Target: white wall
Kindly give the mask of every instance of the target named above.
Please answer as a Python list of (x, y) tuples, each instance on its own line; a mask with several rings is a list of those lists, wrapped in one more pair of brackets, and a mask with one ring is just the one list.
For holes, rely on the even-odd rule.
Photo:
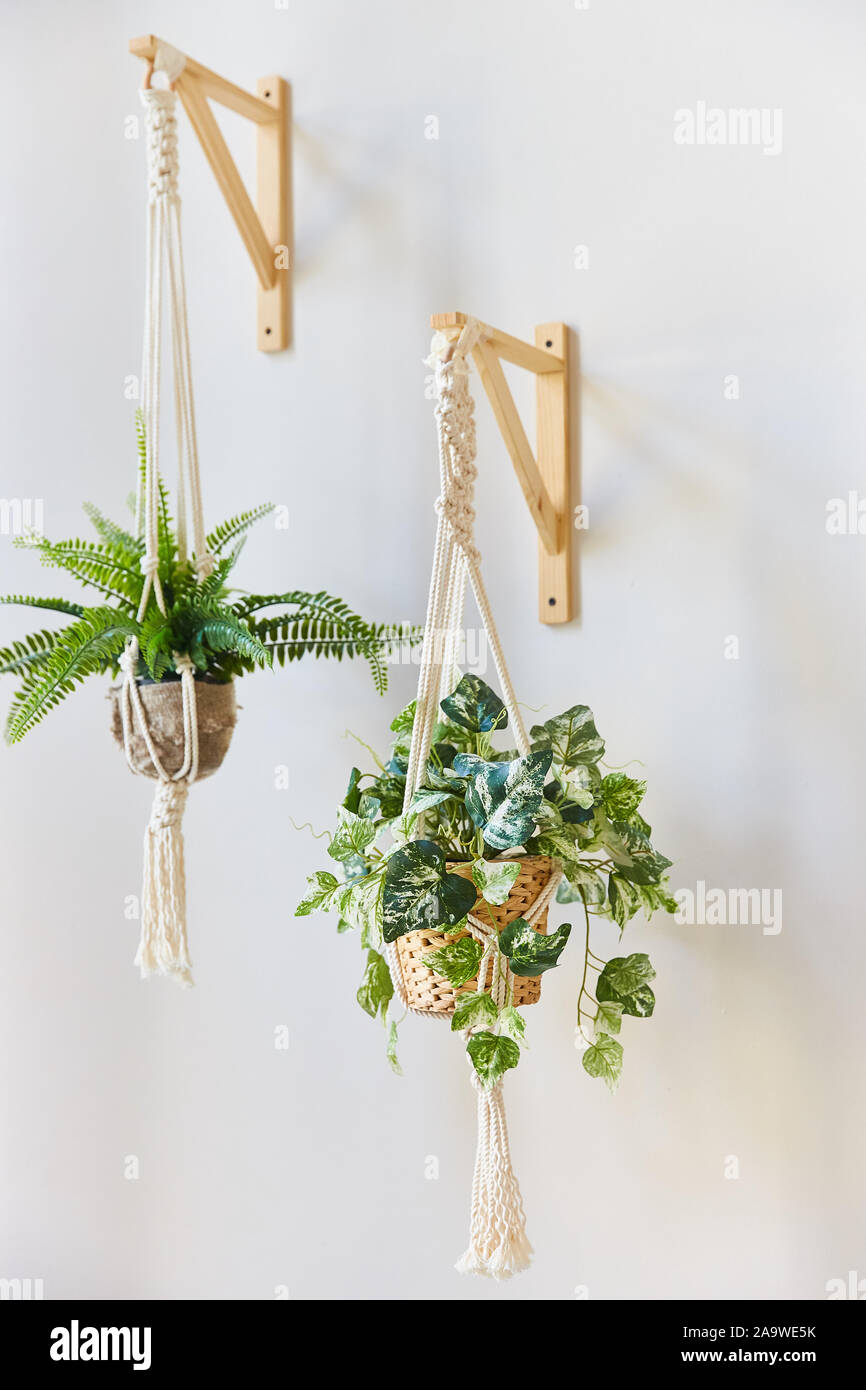
[[(658, 842), (676, 859), (675, 885), (782, 888), (784, 927), (636, 925), (627, 946), (650, 951), (658, 972), (656, 1019), (626, 1022), (624, 1083), (615, 1099), (584, 1075), (572, 1043), (577, 951), (549, 983), (529, 1025), (533, 1050), (507, 1084), (514, 1152), (537, 1254), (534, 1270), (503, 1289), (457, 1276), (451, 1265), (465, 1243), (475, 1117), (459, 1042), (412, 1020), (402, 1030), (403, 1081), (387, 1072), (378, 1031), (354, 1004), (361, 953), (325, 919), (294, 920), (293, 907), (324, 849), (292, 821), (327, 827), (355, 749), (345, 729), (382, 746), (392, 711), (412, 695), (413, 668), (399, 669), (383, 702), (360, 666), (304, 666), (244, 682), (235, 747), (221, 775), (192, 794), (186, 826), (196, 991), (137, 981), (123, 898), (137, 890), (149, 788), (131, 779), (109, 737), (103, 692), (92, 684), (1, 760), (0, 1037), (2, 1276), (43, 1277), (48, 1297), (271, 1297), (281, 1283), (296, 1297), (569, 1298), (583, 1284), (594, 1298), (823, 1296), (828, 1278), (866, 1269), (862, 1192), (864, 1089), (862, 870), (864, 538), (826, 534), (826, 500), (862, 486), (864, 338), (862, 13), (855, 3), (594, 0), (582, 11), (567, 0), (317, 3), (3, 3), (2, 21), (4, 323), (0, 423), (3, 497), (43, 497), (49, 535), (76, 534), (83, 498), (117, 510), (131, 485), (135, 460), (124, 376), (139, 369), (145, 149), (123, 135), (142, 72), (125, 51), (128, 36), (152, 30), (246, 86), (264, 71), (286, 74), (294, 88), (297, 222), (296, 349), (271, 359), (253, 351), (253, 274), (184, 118), (182, 182), (206, 506), (212, 519), (266, 498), (291, 505), (289, 534), (263, 527), (246, 550), (242, 583), (332, 588), (372, 617), (422, 616), (437, 469), (424, 366), (430, 311), (459, 307), (526, 337), (536, 322), (563, 318), (580, 331), (585, 375), (583, 493), (592, 521), (580, 551), (581, 619), (558, 631), (537, 625), (532, 529), (485, 404), (480, 404), (479, 544), (518, 690), (530, 706), (593, 705), (613, 763), (644, 760)], [(783, 151), (675, 145), (673, 111), (698, 103), (783, 109)], [(65, 587), (0, 536), (3, 590)], [(226, 119), (242, 167), (253, 172), (250, 130)], [(29, 630), (25, 613), (0, 610), (0, 643)], [(277, 763), (291, 765), (291, 790), (272, 790)], [(274, 1051), (273, 1029), (290, 1025), (289, 1053)], [(123, 1179), (128, 1154), (140, 1156), (141, 1180)], [(439, 1156), (440, 1180), (424, 1180), (425, 1156)], [(740, 660), (723, 659), (727, 635), (740, 637)], [(589, 269), (573, 268), (575, 245), (589, 246)], [(725, 1156), (739, 1156), (740, 1179), (724, 1179)], [(740, 399), (724, 399), (726, 375), (739, 376)], [(440, 119), (439, 141), (423, 138), (428, 114)]]

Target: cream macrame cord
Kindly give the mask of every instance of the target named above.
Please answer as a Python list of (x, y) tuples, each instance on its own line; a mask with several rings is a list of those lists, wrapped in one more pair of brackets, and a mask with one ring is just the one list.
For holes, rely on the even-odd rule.
[[(480, 557), (474, 539), (474, 485), (477, 474), (474, 405), (469, 389), (467, 356), (481, 334), (480, 324), (468, 318), (456, 343), (445, 334), (435, 333), (428, 365), (434, 369), (437, 395), (436, 415), (439, 445), (440, 495), (436, 505), (438, 520), (403, 808), (407, 814), (424, 776), (441, 699), (451, 693), (459, 678), (458, 658), (467, 585), (472, 587), (520, 756), (530, 752), (530, 744), (512, 685), (480, 569)], [(456, 1265), (459, 1270), (503, 1279), (528, 1267), (532, 1254), (519, 1187), (512, 1167), (501, 1079), (491, 1089), (483, 1085), (473, 1067), (471, 1076), (477, 1094), (478, 1138), (473, 1183), (469, 1247)], [(484, 948), (478, 974), (479, 990), (489, 983), (493, 999), (499, 1008), (511, 997), (513, 977), (498, 948), (498, 932), (492, 924), (472, 913), (467, 917), (467, 929)], [(523, 916), (532, 925), (550, 905), (563, 873), (556, 868), (545, 888)], [(411, 1008), (396, 946), (389, 944), (387, 954), (395, 991), (406, 1009)], [(449, 1013), (419, 1011), (421, 1017), (450, 1021)], [(416, 838), (423, 836), (423, 819), (420, 815), (413, 831)]]
[[(159, 572), (159, 491), (163, 321), (167, 315), (170, 332), (178, 472), (178, 554), (181, 561), (191, 558), (199, 580), (212, 573), (216, 562), (207, 549), (197, 445), (183, 261), (178, 180), (176, 94), (168, 87), (147, 86), (140, 94), (145, 109), (148, 167), (147, 247), (142, 392), (145, 451), (143, 475), (138, 489), (137, 528), (145, 543), (141, 566), (145, 578), (137, 618), (142, 623), (152, 596), (162, 614), (167, 612)], [(184, 754), (180, 769), (170, 774), (163, 764), (149, 730), (146, 712), (136, 679), (140, 653), (137, 638), (130, 639), (119, 661), (124, 678), (119, 702), (126, 759), (133, 773), (144, 773), (132, 755), (132, 732), (137, 724), (158, 780), (150, 820), (145, 833), (141, 939), (135, 960), (143, 977), (164, 973), (187, 987), (193, 984), (187, 937), (182, 819), (189, 788), (198, 773), (199, 755), (195, 668), (188, 653), (172, 653), (181, 682)], [(172, 83), (183, 69), (185, 57), (167, 45), (159, 45), (153, 71)]]

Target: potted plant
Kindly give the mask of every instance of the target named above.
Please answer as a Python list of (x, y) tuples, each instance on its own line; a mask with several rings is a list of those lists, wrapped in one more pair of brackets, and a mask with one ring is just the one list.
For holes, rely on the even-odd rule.
[[(338, 658), (364, 656), (380, 694), (387, 687), (387, 660), (395, 646), (416, 636), (412, 631), (368, 624), (339, 599), (324, 592), (249, 593), (231, 587), (232, 574), (250, 527), (273, 510), (270, 503), (240, 514), (203, 536), (200, 557), (191, 554), (170, 517), (165, 488), (153, 473), (148, 547), (140, 526), (122, 527), (88, 504), (86, 509), (98, 539), (54, 542), (37, 535), (19, 538), (17, 544), (36, 551), (45, 565), (66, 571), (101, 597), (92, 607), (62, 598), (10, 595), (0, 601), (63, 614), (73, 620), (59, 629), (42, 629), (0, 651), (0, 674), (18, 675), (22, 683), (12, 700), (6, 724), (7, 741), (18, 742), (87, 677), (109, 673), (124, 679), (110, 690), (113, 732), (132, 770), (156, 781), (151, 817), (145, 833), (140, 945), (136, 958), (143, 977), (159, 972), (188, 987), (193, 981), (187, 939), (182, 817), (190, 784), (218, 769), (229, 747), (236, 718), (235, 677), (309, 656)], [(139, 497), (130, 500), (141, 516), (140, 498), (148, 481), (142, 421), (138, 423), (142, 467)]]
[[(148, 710), (154, 744), (173, 772), (182, 757), (181, 695), (177, 653), (188, 653), (196, 672), (201, 742), (199, 777), (212, 773), (225, 756), (235, 720), (234, 679), (255, 670), (312, 656), (337, 658), (363, 656), (369, 664), (377, 690), (386, 690), (388, 653), (403, 640), (414, 640), (411, 632), (366, 623), (341, 600), (326, 593), (297, 590), (265, 595), (230, 588), (230, 579), (250, 527), (274, 510), (268, 503), (221, 523), (207, 537), (208, 549), (217, 562), (210, 576), (199, 578), (190, 560), (178, 560), (177, 536), (160, 483), (159, 575), (167, 611), (163, 615), (152, 595), (142, 622), (137, 617), (144, 579), (141, 569), (144, 540), (88, 504), (84, 508), (98, 536), (95, 541), (80, 539), (54, 542), (39, 536), (17, 537), (15, 545), (36, 551), (45, 566), (62, 569), (102, 597), (94, 606), (59, 598), (16, 595), (0, 597), (0, 602), (60, 613), (74, 620), (63, 628), (38, 630), (0, 651), (0, 672), (22, 679), (6, 720), (6, 738), (17, 743), (86, 678), (108, 672), (117, 678), (123, 649), (133, 636), (139, 644), (135, 681)], [(132, 730), (133, 753), (148, 775), (156, 775), (140, 733)], [(119, 687), (110, 691), (114, 736), (122, 743)]]
[[(576, 1042), (586, 1071), (615, 1090), (622, 1069), (622, 1017), (648, 1018), (654, 1009), (653, 968), (644, 952), (604, 959), (592, 949), (592, 919), (607, 918), (623, 930), (635, 913), (677, 910), (666, 881), (670, 861), (652, 847), (650, 826), (640, 812), (647, 784), (621, 770), (605, 770), (603, 744), (590, 709), (579, 704), (531, 729), (532, 749), (524, 758), (495, 744), (507, 727), (507, 711), (497, 694), (479, 677), (467, 674), (441, 705), (423, 781), (405, 812), (404, 791), (415, 710), (414, 701), (393, 720), (391, 757), (366, 774), (353, 766), (328, 849), (335, 869), (314, 872), (296, 915), (320, 909), (338, 914), (338, 931), (357, 930), (366, 959), (357, 998), (362, 1010), (385, 1023), (387, 1057), (397, 1071), (397, 1020), (393, 1015), (393, 981), (383, 949), (396, 949), (409, 1006), (415, 1011), (450, 1015), (452, 1030), (466, 1033), (466, 1049), (480, 1085), (489, 1088), (519, 1062), (526, 1024), (520, 1009), (539, 1000), (541, 975), (558, 964), (572, 930), (568, 922), (547, 933), (547, 888), (556, 880), (556, 902), (579, 906), (583, 947), (578, 967)], [(496, 928), (486, 934), (471, 930), (476, 917)], [(530, 903), (541, 903), (538, 913), (526, 912)]]

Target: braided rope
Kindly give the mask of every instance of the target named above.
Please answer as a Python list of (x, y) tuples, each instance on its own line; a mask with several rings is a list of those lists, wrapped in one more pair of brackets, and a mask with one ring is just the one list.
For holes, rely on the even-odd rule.
[[(145, 543), (141, 564), (144, 580), (137, 621), (143, 622), (152, 595), (163, 615), (168, 614), (159, 572), (159, 479), (163, 320), (166, 300), (171, 343), (178, 478), (178, 552), (181, 562), (191, 557), (199, 581), (213, 572), (216, 562), (207, 548), (195, 419), (180, 213), (176, 96), (171, 89), (148, 86), (140, 93), (145, 112), (148, 173), (147, 244), (142, 390), (145, 446), (144, 477), (138, 491), (137, 528)], [(153, 741), (136, 677), (140, 655), (139, 639), (132, 637), (119, 660), (123, 676), (120, 703), (125, 754), (132, 773), (141, 774), (148, 770), (135, 762), (132, 752), (133, 728), (137, 724), (158, 779), (145, 841), (141, 942), (136, 959), (143, 977), (155, 972), (171, 975), (184, 985), (193, 984), (187, 943), (182, 818), (189, 787), (199, 774), (199, 736), (194, 663), (187, 653), (173, 652), (175, 668), (180, 675), (184, 753), (180, 768), (169, 775)], [(155, 66), (171, 82), (182, 72), (185, 57), (167, 45), (159, 46)]]
[[(452, 690), (459, 674), (458, 658), (467, 584), (471, 585), (492, 653), (505, 704), (521, 755), (528, 753), (530, 746), (481, 574), (480, 555), (474, 540), (474, 487), (477, 476), (474, 402), (469, 390), (467, 355), (480, 337), (480, 324), (470, 317), (455, 344), (444, 334), (435, 334), (428, 363), (435, 369), (437, 395), (436, 416), (441, 493), (436, 503), (437, 527), (414, 718), (403, 805), (407, 813), (426, 769), (440, 700)], [(411, 1009), (396, 948), (390, 943), (386, 954), (396, 993), (404, 1007)], [(417, 839), (423, 834), (423, 817), (419, 817), (414, 833)], [(421, 1011), (421, 1016), (434, 1019), (448, 1016)]]
[[(476, 320), (468, 319), (455, 345), (446, 334), (435, 334), (428, 364), (434, 368), (437, 394), (436, 417), (439, 449), (440, 495), (436, 503), (437, 527), (403, 807), (407, 813), (426, 770), (439, 704), (459, 680), (458, 656), (467, 585), (471, 585), (486, 634), (519, 753), (525, 756), (531, 749), (483, 581), (474, 534), (474, 487), (477, 476), (474, 403), (469, 390), (467, 357), (482, 332)], [(503, 1279), (528, 1267), (533, 1252), (526, 1235), (523, 1202), (512, 1164), (501, 1080), (487, 1088), (472, 1067), (472, 1082), (476, 1089), (478, 1138), (473, 1178), (469, 1246), (455, 1267), (459, 1270)], [(489, 977), (491, 997), (499, 1010), (512, 997), (513, 975), (499, 948), (498, 928), (471, 912), (467, 918), (467, 930), (484, 947), (478, 970), (478, 990), (486, 988)], [(394, 989), (403, 1006), (425, 1018), (451, 1021), (447, 1013), (415, 1010), (410, 1003), (395, 943), (385, 947)], [(523, 917), (532, 925), (550, 905), (563, 873), (559, 866)], [(423, 834), (423, 816), (419, 816), (414, 829), (416, 839)]]

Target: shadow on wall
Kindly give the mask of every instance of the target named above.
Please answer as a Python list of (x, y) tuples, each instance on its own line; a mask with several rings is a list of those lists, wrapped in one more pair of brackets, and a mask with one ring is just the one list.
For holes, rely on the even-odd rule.
[[(398, 162), (384, 141), (374, 144), (359, 137), (348, 140), (344, 131), (310, 131), (294, 123), (292, 130), (295, 167), (303, 161), (305, 175), (311, 179), (315, 192), (306, 196), (302, 229), (295, 225), (295, 258), (296, 280), (300, 283), (333, 263), (332, 245), (350, 226), (375, 225), (379, 254), (398, 254), (401, 249), (399, 220), (384, 213), (393, 201), (392, 189), (396, 185), (388, 176)], [(386, 242), (389, 232), (395, 244), (388, 249)]]

